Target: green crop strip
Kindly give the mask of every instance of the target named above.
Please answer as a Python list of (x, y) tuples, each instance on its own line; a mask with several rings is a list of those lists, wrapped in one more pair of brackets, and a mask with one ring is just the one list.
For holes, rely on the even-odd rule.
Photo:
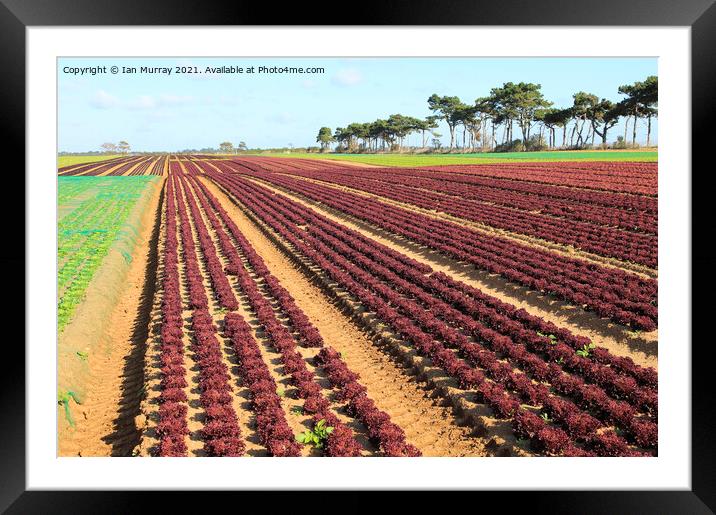
[[(136, 235), (135, 229), (126, 225), (127, 220), (138, 199), (146, 192), (147, 188), (157, 178), (148, 176), (130, 177), (58, 177), (58, 211), (66, 213), (58, 222), (58, 331), (62, 332), (84, 297), (86, 289), (106, 255), (119, 238)], [(131, 256), (124, 250), (119, 250), (129, 262)], [(76, 206), (67, 213), (68, 207)]]
[(389, 167), (413, 167), (470, 164), (481, 164), (523, 162), (595, 161), (658, 161), (658, 151), (545, 151), (540, 152), (482, 153), (448, 154), (332, 154), (298, 153), (285, 154), (275, 153), (262, 153), (257, 155), (267, 157), (305, 158), (338, 161), (347, 161)]
[(104, 161), (120, 157), (122, 157), (121, 153), (113, 155), (86, 155), (64, 156), (58, 156), (58, 168), (75, 165), (79, 166), (86, 164), (95, 162), (100, 163)]

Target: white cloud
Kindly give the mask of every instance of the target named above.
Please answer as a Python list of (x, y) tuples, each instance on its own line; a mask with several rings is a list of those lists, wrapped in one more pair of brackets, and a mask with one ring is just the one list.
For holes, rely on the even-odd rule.
[(218, 102), (222, 105), (229, 106), (233, 106), (238, 105), (239, 101), (238, 97), (233, 96), (229, 96), (223, 95), (218, 98)]
[(154, 98), (148, 95), (141, 95), (135, 99), (127, 102), (126, 107), (130, 109), (138, 110), (145, 109), (151, 109), (157, 106), (157, 103)]
[(306, 79), (301, 82), (302, 87), (309, 89), (315, 88), (317, 86), (317, 82), (314, 80), (310, 79)]
[(193, 103), (195, 101), (194, 97), (187, 95), (182, 95), (164, 94), (159, 96), (158, 102), (160, 105), (167, 106), (185, 105)]
[(162, 121), (169, 120), (175, 118), (174, 114), (168, 112), (158, 111), (151, 111), (146, 114), (146, 119), (149, 121)]
[(266, 120), (273, 123), (285, 124), (293, 122), (296, 119), (289, 113), (284, 112), (282, 113), (274, 114), (266, 117)]
[(61, 82), (59, 87), (62, 92), (69, 92), (73, 93), (78, 92), (86, 88), (87, 83), (85, 79), (80, 77), (78, 77), (70, 81), (65, 81)]
[(352, 86), (357, 84), (361, 82), (363, 78), (359, 70), (352, 68), (345, 68), (338, 71), (332, 78), (332, 82), (337, 85), (342, 86)]
[(106, 109), (114, 107), (120, 104), (119, 99), (103, 90), (98, 90), (95, 94), (90, 100), (90, 105), (96, 108), (101, 109)]
[(164, 94), (157, 96), (145, 95), (141, 95), (130, 100), (123, 100), (102, 90), (98, 90), (90, 100), (90, 105), (96, 108), (103, 109), (118, 107), (133, 110), (151, 110), (162, 107), (173, 107), (193, 104), (197, 102), (197, 99), (188, 95)]

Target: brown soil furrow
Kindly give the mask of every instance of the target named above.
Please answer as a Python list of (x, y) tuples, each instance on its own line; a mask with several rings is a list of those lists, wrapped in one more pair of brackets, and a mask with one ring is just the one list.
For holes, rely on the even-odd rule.
[(134, 449), (141, 442), (142, 424), (145, 420), (141, 415), (141, 404), (146, 394), (146, 369), (145, 364), (147, 349), (147, 343), (155, 327), (154, 318), (157, 313), (154, 306), (156, 288), (159, 271), (159, 257), (163, 249), (163, 243), (160, 243), (162, 231), (163, 210), (165, 190), (163, 186), (159, 200), (153, 233), (148, 250), (147, 270), (140, 300), (140, 308), (135, 319), (132, 336), (132, 346), (124, 361), (123, 378), (121, 389), (120, 412), (114, 422), (114, 433), (103, 437), (103, 441), (112, 446), (111, 456), (127, 456), (132, 454)]
[[(161, 204), (161, 212), (160, 237), (158, 241), (157, 254), (157, 271), (155, 279), (155, 291), (151, 310), (146, 343), (146, 348), (144, 352), (143, 397), (140, 402), (140, 414), (136, 419), (136, 424), (141, 434), (140, 440), (131, 455), (144, 456), (151, 456), (152, 449), (159, 444), (159, 439), (155, 433), (155, 426), (159, 422), (158, 413), (161, 374), (159, 371), (161, 367), (160, 361), (161, 345), (160, 333), (162, 321), (162, 308), (164, 265), (164, 256), (166, 225), (166, 219), (167, 215), (164, 203)], [(166, 195), (166, 184), (163, 193)]]
[(453, 222), (488, 235), (495, 235), (512, 240), (523, 245), (527, 245), (559, 254), (572, 258), (577, 258), (611, 268), (615, 268), (636, 274), (646, 278), (654, 278), (658, 276), (658, 272), (654, 269), (638, 264), (596, 254), (558, 243), (519, 233), (513, 232), (457, 217), (444, 212), (429, 210), (410, 204), (398, 201), (360, 190), (328, 182), (296, 175), (281, 174), (293, 178), (352, 193), (373, 199), (380, 202), (404, 209), (414, 211), (431, 218)]
[(123, 172), (122, 176), (130, 176), (132, 172), (138, 168), (141, 164), (145, 162), (150, 159), (143, 159), (138, 161), (134, 164), (128, 169)]
[[(127, 163), (123, 161), (111, 167), (99, 175), (97, 176), (106, 176), (110, 173)], [(86, 176), (90, 173), (97, 169), (106, 164), (100, 161), (101, 162), (97, 162), (97, 166), (93, 167), (90, 169), (78, 174), (78, 176)]]
[[(186, 358), (187, 380), (190, 389), (188, 393), (190, 409), (188, 415), (188, 424), (190, 432), (188, 445), (189, 455), (205, 456), (201, 431), (205, 418), (204, 409), (200, 399), (201, 391), (199, 387), (199, 380), (200, 368), (196, 362), (195, 355), (195, 349), (196, 341), (191, 326), (193, 310), (185, 309), (182, 314), (185, 321), (184, 328), (185, 354)], [(208, 300), (210, 312), (215, 312), (219, 307), (214, 295), (199, 245), (198, 233), (188, 207), (181, 183), (177, 181), (176, 185), (177, 199), (177, 204), (183, 204), (187, 215), (187, 220), (191, 229), (194, 246), (192, 250), (195, 254)], [(189, 299), (188, 282), (186, 276), (187, 270), (183, 258), (180, 267), (183, 288), (183, 299)], [(181, 256), (184, 251), (184, 242), (180, 239)], [(177, 226), (180, 232), (181, 221)]]
[[(184, 356), (184, 364), (188, 386), (184, 389), (188, 400), (187, 422), (190, 433), (186, 438), (187, 448), (187, 455), (203, 456), (203, 444), (199, 433), (204, 415), (199, 396), (198, 383), (199, 368), (196, 362), (192, 348), (193, 337), (190, 331), (192, 310), (187, 309), (189, 295), (184, 258), (184, 247), (180, 231), (180, 220), (177, 212), (178, 267), (182, 305)], [(143, 404), (143, 411), (147, 424), (141, 444), (135, 453), (144, 456), (155, 456), (158, 452), (159, 439), (154, 432), (154, 428), (159, 421), (158, 411), (161, 389), (160, 382), (162, 378), (160, 357), (162, 344), (159, 331), (161, 327), (162, 313), (162, 300), (163, 291), (158, 289), (155, 302), (156, 315), (156, 330), (147, 362), (147, 383), (145, 388), (148, 393), (147, 398)], [(176, 185), (175, 189), (177, 206), (183, 200), (180, 187)]]
[[(270, 239), (270, 230), (233, 203), (225, 192), (210, 181), (202, 179), (213, 194), (217, 196), (246, 237), (265, 261), (266, 265), (294, 298), (297, 304), (321, 333), (326, 343), (343, 353), (343, 359), (351, 369), (360, 374), (360, 380), (379, 409), (386, 411), (405, 431), (409, 441), (418, 446), (426, 456), (460, 456), (489, 454), (492, 447), (498, 452), (522, 453), (516, 446), (508, 423), (492, 418), (488, 409), (474, 402), (470, 393), (461, 390), (437, 368), (431, 366), (430, 361), (417, 355), (414, 350), (393, 338), (365, 314), (358, 315), (359, 306), (347, 294), (338, 292), (321, 272), (302, 262), (278, 239)], [(439, 404), (439, 395), (429, 391), (437, 386), (462, 411), (457, 415), (467, 423), (460, 426), (448, 407)], [(470, 424), (478, 426), (478, 432), (486, 432), (488, 427), (495, 439), (471, 436)], [(421, 376), (420, 381), (410, 376), (417, 374)]]
[[(183, 257), (184, 249), (180, 231), (180, 220), (177, 212), (177, 237), (178, 271), (180, 278), (180, 291), (183, 305), (182, 314), (183, 322), (184, 364), (187, 374), (187, 380), (188, 386), (184, 389), (187, 396), (188, 409), (187, 414), (187, 421), (190, 433), (186, 439), (188, 455), (200, 455), (203, 447), (197, 433), (200, 428), (200, 421), (203, 416), (197, 388), (198, 368), (191, 349), (192, 338), (189, 334), (192, 310), (186, 309), (189, 297), (186, 275), (186, 268)], [(162, 314), (162, 300), (163, 291), (160, 287), (157, 292), (155, 303), (155, 310), (156, 330), (147, 360), (147, 382), (145, 388), (148, 396), (142, 404), (146, 425), (141, 443), (135, 453), (144, 456), (157, 456), (160, 440), (153, 430), (159, 420), (158, 412), (161, 389), (160, 382), (162, 378), (160, 357), (162, 344), (160, 333)], [(175, 186), (176, 203), (182, 202), (181, 190)], [(164, 212), (163, 232), (166, 232), (166, 217), (168, 213)]]
[(152, 170), (154, 166), (161, 158), (157, 157), (158, 158), (150, 158), (149, 160), (150, 162), (143, 174), (144, 175), (148, 175), (151, 170)]
[(302, 204), (328, 218), (431, 267), (501, 300), (522, 308), (532, 314), (570, 330), (572, 333), (590, 338), (596, 344), (604, 347), (617, 355), (631, 357), (637, 364), (658, 368), (658, 330), (647, 333), (639, 333), (600, 317), (594, 313), (555, 298), (510, 282), (498, 275), (479, 270), (469, 264), (459, 262), (424, 246), (378, 228), (344, 213), (282, 188), (254, 178), (246, 178), (252, 181)]
[[(361, 423), (345, 414), (341, 404), (335, 401), (333, 390), (322, 369), (313, 365), (312, 361), (319, 350), (306, 348), (297, 345), (297, 350), (306, 362), (307, 369), (315, 374), (323, 390), (323, 394), (330, 403), (332, 410), (342, 422), (352, 429), (356, 438), (364, 449), (366, 455), (376, 454), (377, 450), (367, 437), (367, 430)], [(296, 433), (301, 432), (311, 427), (311, 420), (310, 416), (297, 413), (303, 402), (294, 397), (295, 388), (289, 384), (289, 376), (284, 373), (282, 366), (275, 369), (276, 374), (274, 378), (286, 394), (282, 399), (288, 413), (287, 418), (292, 415), (301, 422), (294, 427)], [(256, 275), (238, 246), (234, 243), (246, 269), (252, 276), (263, 296), (273, 305), (277, 320), (285, 326), (288, 330), (292, 331), (289, 321), (281, 311), (277, 302), (268, 294), (263, 286), (263, 280)], [(239, 311), (250, 324), (256, 327), (256, 336), (263, 336), (259, 323), (240, 289), (237, 277), (230, 278), (235, 290), (241, 297), (242, 307)], [(220, 250), (215, 232), (211, 227), (203, 209), (199, 206), (206, 224), (223, 265), (228, 265), (225, 258)], [(269, 363), (280, 363), (280, 354), (274, 351), (270, 344), (262, 338), (263, 349), (271, 355)], [(222, 224), (230, 238), (234, 241), (227, 228)]]
[[(238, 280), (235, 276), (229, 276), (229, 281), (233, 288), (239, 302), (239, 307), (237, 311), (249, 324), (253, 329), (254, 336), (258, 343), (264, 361), (269, 367), (270, 372), (280, 391), (286, 394), (281, 399), (287, 421), (294, 432), (299, 433), (310, 427), (310, 417), (297, 413), (296, 409), (301, 407), (302, 403), (291, 396), (293, 388), (289, 383), (289, 377), (284, 374), (280, 361), (280, 354), (274, 351), (266, 338), (245, 294), (241, 289)], [(243, 390), (237, 398), (243, 413), (236, 412), (243, 426), (249, 430), (249, 440), (253, 445), (247, 446), (247, 453), (254, 455), (268, 455), (266, 449), (260, 444), (255, 432), (255, 415), (251, 409), (249, 390), (244, 387), (238, 374), (239, 369), (235, 354), (232, 349), (230, 340), (222, 335), (224, 350), (228, 359), (229, 370), (236, 377), (234, 386)], [(223, 329), (223, 315), (210, 287), (207, 282), (212, 311), (216, 319), (218, 313), (221, 319), (220, 325)], [(203, 219), (214, 241), (218, 256), (224, 266), (227, 264), (216, 243), (215, 236), (204, 214)], [(310, 455), (310, 448), (304, 448), (304, 455)]]
[[(84, 176), (100, 167), (104, 164), (107, 164), (100, 161), (95, 166), (76, 175), (77, 176)], [(120, 164), (109, 168), (112, 170), (116, 168), (122, 164), (120, 163)]]
[[(298, 434), (312, 427), (309, 416), (302, 413), (301, 409), (303, 402), (294, 397), (294, 388), (290, 383), (289, 376), (284, 373), (279, 353), (274, 351), (261, 327), (259, 322), (252, 310), (248, 298), (242, 293), (238, 294), (240, 306), (239, 312), (252, 328), (254, 337), (258, 344), (263, 360), (267, 365), (272, 376), (277, 386), (277, 392), (280, 396), (287, 423), (294, 433)], [(305, 445), (302, 449), (302, 456), (320, 456), (319, 452)], [(233, 284), (235, 291), (240, 291), (238, 281), (234, 279)]]
[[(237, 416), (243, 439), (246, 445), (246, 455), (251, 456), (268, 456), (268, 452), (261, 444), (255, 429), (255, 416), (250, 403), (250, 392), (242, 383), (239, 376), (238, 362), (230, 340), (224, 336), (223, 331), (225, 311), (219, 304), (213, 293), (205, 263), (200, 258), (199, 265), (204, 279), (204, 283), (209, 301), (209, 309), (217, 329), (217, 338), (220, 344), (224, 362), (232, 378), (230, 384), (233, 395), (233, 401), (232, 406)], [(198, 235), (193, 218), (190, 215), (193, 234), (198, 247)], [(208, 220), (202, 219), (208, 228)], [(222, 258), (217, 248), (217, 255)], [(197, 252), (201, 251), (197, 247)]]
[(157, 249), (159, 240), (163, 197), (163, 184), (157, 184), (138, 227), (139, 232), (135, 249), (125, 280), (124, 291), (109, 316), (106, 332), (107, 339), (104, 352), (89, 355), (87, 359), (91, 374), (84, 403), (74, 410), (77, 425), (74, 431), (60, 433), (58, 445), (58, 456), (127, 456), (139, 441), (140, 433), (134, 419), (139, 413), (139, 404), (144, 395), (144, 358), (147, 329), (150, 321), (157, 266)]
[[(282, 403), (287, 421), (292, 430), (297, 434), (311, 427), (310, 416), (297, 412), (303, 403), (293, 395), (294, 388), (290, 383), (289, 376), (284, 373), (280, 358), (280, 354), (273, 349), (251, 307), (247, 297), (241, 288), (237, 277), (229, 275), (229, 281), (233, 288), (239, 302), (239, 307), (237, 311), (249, 324), (252, 328), (254, 337), (258, 344), (264, 361), (267, 365), (280, 393)], [(210, 287), (207, 282), (210, 301), (213, 305), (211, 309), (215, 312), (221, 308), (215, 300)], [(304, 447), (303, 452), (304, 456), (315, 455), (319, 457), (320, 453), (312, 451), (309, 447)], [(230, 369), (234, 375), (238, 375), (238, 368), (235, 358)], [(256, 416), (252, 414), (245, 423), (253, 422)], [(245, 397), (247, 401), (251, 398), (247, 391)], [(243, 407), (250, 409), (250, 403), (246, 403)], [(225, 339), (226, 346), (230, 346), (230, 341)], [(248, 264), (244, 259), (244, 265), (248, 270)], [(241, 384), (239, 377), (236, 386)], [(226, 262), (222, 260), (222, 264), (226, 265)], [(219, 253), (220, 259), (224, 256)]]
[[(571, 221), (577, 221), (583, 223), (591, 223), (592, 225), (615, 229), (626, 233), (645, 234), (655, 234), (652, 232), (645, 232), (633, 231), (618, 225), (607, 225), (594, 221), (590, 221), (573, 218), (566, 214), (557, 214), (546, 212), (538, 208), (534, 209), (527, 209), (522, 207), (518, 207), (505, 203), (479, 198), (469, 198), (473, 201), (481, 205), (485, 205), (513, 210), (517, 212), (528, 212), (532, 214), (539, 214), (547, 218), (568, 222)], [(445, 200), (456, 199), (461, 199), (458, 193), (435, 190), (410, 184), (409, 189), (416, 192), (435, 193), (439, 193), (445, 197)], [(544, 240), (540, 240), (546, 243), (560, 245), (559, 243), (551, 242)], [(649, 275), (636, 272), (632, 272), (643, 277)], [(604, 256), (595, 255), (596, 258), (606, 259)], [(469, 223), (474, 223), (480, 226), (479, 222), (467, 221)], [(607, 262), (606, 266), (613, 266)], [(567, 247), (571, 252), (571, 247)], [(394, 184), (386, 182), (385, 184)], [(503, 229), (494, 229), (498, 231)], [(534, 238), (532, 235), (528, 237)]]
[[(199, 455), (202, 448), (201, 440), (198, 435), (203, 417), (203, 411), (200, 400), (200, 393), (198, 389), (199, 369), (195, 359), (192, 347), (193, 337), (190, 333), (192, 310), (188, 308), (189, 291), (186, 262), (184, 256), (185, 249), (184, 242), (181, 236), (181, 219), (177, 213), (177, 228), (180, 282), (182, 302), (183, 335), (184, 351), (184, 361), (187, 377), (188, 386), (186, 390), (189, 407), (187, 414), (187, 420), (190, 433), (187, 440), (188, 455)], [(180, 186), (177, 182), (175, 189), (177, 197), (176, 201), (177, 205), (183, 201)]]

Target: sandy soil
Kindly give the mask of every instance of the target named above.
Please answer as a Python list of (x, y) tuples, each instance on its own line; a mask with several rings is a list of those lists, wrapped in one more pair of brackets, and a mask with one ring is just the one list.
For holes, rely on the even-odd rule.
[[(87, 176), (87, 175), (103, 165), (103, 163), (98, 161), (97, 165), (77, 175), (78, 176)], [(112, 172), (116, 169), (120, 167), (126, 163), (122, 162), (110, 167), (110, 168), (98, 176), (105, 176)]]
[(275, 192), (282, 194), (311, 208), (334, 221), (338, 222), (410, 257), (428, 265), (499, 299), (525, 309), (532, 314), (566, 328), (575, 334), (586, 336), (596, 344), (605, 347), (615, 354), (630, 357), (638, 364), (658, 368), (658, 330), (647, 333), (639, 333), (570, 304), (510, 282), (497, 275), (478, 270), (470, 265), (456, 261), (428, 248), (377, 228), (347, 215), (279, 187), (271, 185), (263, 181), (251, 179)]
[[(370, 321), (350, 320), (352, 315), (360, 317), (355, 303), (345, 293), (338, 295), (335, 290), (325, 291), (329, 282), (316, 270), (309, 270), (290, 257), (296, 254), (281, 252), (278, 247), (282, 243), (270, 240), (257, 223), (232, 202), (222, 190), (210, 181), (202, 180), (222, 202), (232, 218), (265, 261), (267, 266), (296, 300), (296, 304), (302, 309), (321, 333), (326, 343), (342, 353), (347, 365), (361, 376), (360, 380), (378, 407), (391, 415), (392, 419), (404, 429), (409, 441), (418, 447), (427, 456), (469, 456), (493, 454), (519, 454), (524, 452), (517, 449), (508, 424), (490, 417), (487, 409), (478, 405), (427, 360), (420, 357), (406, 345), (392, 339), (387, 332)], [(440, 397), (448, 397), (459, 410), (457, 417)], [(372, 324), (375, 330), (366, 330), (366, 326)]]
[[(242, 383), (236, 358), (230, 342), (222, 333), (225, 313), (213, 295), (208, 272), (201, 258), (201, 252), (197, 245), (196, 250), (201, 272), (210, 302), (210, 311), (218, 330), (217, 334), (225, 363), (232, 376), (230, 386), (234, 393), (234, 407), (246, 446), (246, 456), (268, 456), (267, 451), (260, 443), (255, 426), (255, 414), (251, 406), (248, 390)], [(264, 360), (279, 389), (287, 422), (296, 435), (313, 426), (310, 417), (299, 409), (304, 403), (294, 395), (294, 389), (281, 364), (280, 355), (269, 343), (246, 297), (240, 289), (237, 276), (228, 276), (240, 303), (237, 311), (252, 326), (255, 337)], [(147, 355), (147, 380), (145, 386), (147, 396), (142, 403), (142, 413), (138, 418), (142, 431), (142, 440), (132, 454), (144, 456), (156, 455), (159, 441), (153, 430), (157, 422), (157, 408), (161, 375), (159, 367), (160, 342), (156, 331), (149, 343), (149, 351)], [(199, 397), (198, 383), (199, 371), (195, 357), (191, 327), (191, 310), (185, 310), (185, 357), (184, 361), (189, 385), (186, 390), (189, 401), (188, 424), (190, 432), (186, 441), (190, 456), (205, 456), (200, 432), (204, 421), (204, 412)], [(319, 383), (324, 389), (324, 395), (332, 404), (333, 412), (352, 430), (364, 449), (364, 456), (376, 455), (379, 451), (368, 439), (366, 427), (342, 412), (342, 404), (333, 399), (333, 391), (321, 370), (313, 366), (310, 360), (317, 354), (317, 349), (297, 348), (307, 361), (307, 368), (316, 374)], [(202, 219), (214, 241), (216, 251), (223, 265), (228, 265), (220, 250), (217, 237), (201, 207)], [(158, 283), (152, 316), (158, 328), (161, 318), (161, 284)], [(179, 271), (182, 281), (182, 297), (189, 298), (184, 266), (181, 262)], [(302, 450), (303, 456), (320, 456), (321, 452), (306, 445)], [(245, 259), (244, 265), (255, 278), (260, 289), (261, 281), (253, 273), (248, 263)], [(196, 241), (198, 242), (196, 223), (192, 220), (190, 224)], [(160, 258), (159, 277), (163, 272), (163, 264)], [(162, 231), (166, 227), (163, 212), (162, 217)], [(283, 319), (276, 305), (278, 320)], [(180, 239), (179, 253), (184, 252)]]
[[(141, 392), (143, 369), (143, 347), (146, 341), (148, 306), (153, 295), (158, 229), (158, 217), (164, 182), (158, 180), (141, 217), (135, 250), (123, 281), (124, 285), (113, 310), (93, 309), (97, 305), (92, 301), (104, 302), (103, 290), (107, 285), (100, 281), (92, 283), (88, 289), (87, 299), (75, 318), (76, 324), (87, 327), (99, 322), (94, 318), (83, 314), (101, 313), (108, 318), (100, 336), (101, 344), (94, 346), (98, 352), (89, 352), (84, 365), (89, 371), (85, 397), (81, 405), (72, 404), (76, 427), (71, 429), (65, 422), (62, 408), (58, 408), (58, 453), (62, 456), (94, 456), (123, 455), (130, 449), (137, 437), (133, 424), (133, 408), (138, 405), (138, 396)], [(68, 325), (61, 338), (74, 334), (83, 334), (82, 328), (77, 332)], [(59, 361), (59, 367), (68, 366)]]

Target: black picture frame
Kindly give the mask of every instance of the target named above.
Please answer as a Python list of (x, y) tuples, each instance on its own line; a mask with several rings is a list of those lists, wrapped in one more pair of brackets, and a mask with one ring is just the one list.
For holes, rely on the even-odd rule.
[[(441, 3), (422, 0), (405, 1), (363, 2), (350, 14), (340, 14), (336, 4), (323, 6), (320, 2), (281, 5), (264, 2), (216, 2), (193, 0), (0, 0), (0, 85), (5, 149), (20, 149), (25, 137), (25, 29), (31, 26), (104, 25), (316, 25), (318, 13), (332, 12), (336, 18), (325, 22), (332, 25), (534, 25), (685, 26), (691, 27), (692, 106), (692, 154), (693, 169), (711, 156), (710, 129), (714, 111), (716, 83), (716, 7), (713, 0), (641, 0), (563, 1), (559, 0), (479, 2), (464, 0)], [(558, 513), (713, 513), (716, 509), (716, 455), (714, 443), (713, 388), (710, 347), (714, 344), (707, 329), (714, 306), (713, 272), (716, 260), (699, 237), (714, 234), (710, 200), (711, 190), (705, 182), (709, 172), (696, 174), (684, 169), (683, 174), (691, 174), (692, 194), (692, 276), (700, 279), (692, 286), (692, 487), (691, 491), (549, 492), (480, 493), (481, 504), (491, 498), (500, 506)], [(0, 509), (12, 513), (125, 513), (141, 511), (150, 505), (150, 492), (53, 492), (25, 491), (25, 370), (14, 360), (5, 363), (0, 376), (4, 422), (0, 424)], [(18, 207), (6, 202), (6, 241), (24, 242), (25, 226), (17, 223)], [(17, 244), (12, 252), (0, 253), (0, 262), (6, 270), (23, 270), (25, 277), (33, 272), (25, 267), (24, 245)], [(18, 295), (1, 295), (5, 317), (18, 313)], [(170, 493), (188, 509), (192, 503), (184, 494)], [(16, 173), (17, 187), (27, 194), (24, 183)], [(226, 499), (212, 496), (212, 505), (218, 507)], [(18, 165), (24, 167), (24, 155), (17, 150)], [(281, 496), (274, 496), (275, 508), (280, 510)], [(7, 338), (6, 345), (15, 345), (19, 338)], [(12, 173), (5, 173), (5, 180), (13, 181)], [(420, 502), (420, 494), (411, 497)]]

